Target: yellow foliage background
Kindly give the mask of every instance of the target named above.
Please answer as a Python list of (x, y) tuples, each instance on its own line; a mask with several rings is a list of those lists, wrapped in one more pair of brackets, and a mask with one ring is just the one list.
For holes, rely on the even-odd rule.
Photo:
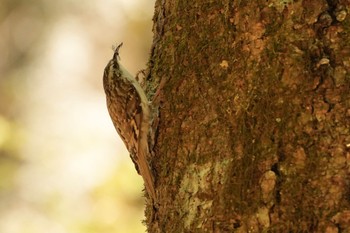
[(0, 189), (0, 233), (7, 233), (122, 233), (144, 232), (145, 228), (142, 223), (143, 215), (142, 180), (137, 174), (125, 148), (114, 129), (106, 108), (102, 82), (102, 77), (105, 66), (113, 54), (112, 45), (124, 42), (121, 52), (121, 61), (133, 74), (146, 67), (152, 40), (152, 16), (154, 9), (154, 1), (140, 0), (63, 0), (59, 1), (39, 0), (8, 0), (0, 2)]

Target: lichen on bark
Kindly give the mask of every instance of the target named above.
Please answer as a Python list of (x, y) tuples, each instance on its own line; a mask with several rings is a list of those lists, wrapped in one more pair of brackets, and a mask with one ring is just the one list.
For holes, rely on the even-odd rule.
[(326, 1), (305, 0), (301, 1), (190, 1), (160, 1), (156, 3), (154, 22), (155, 43), (151, 56), (149, 81), (155, 92), (159, 111), (159, 122), (152, 165), (155, 173), (159, 203), (152, 209), (153, 215), (148, 227), (150, 232), (337, 232), (350, 228), (349, 202), (350, 116), (350, 16), (350, 0)]

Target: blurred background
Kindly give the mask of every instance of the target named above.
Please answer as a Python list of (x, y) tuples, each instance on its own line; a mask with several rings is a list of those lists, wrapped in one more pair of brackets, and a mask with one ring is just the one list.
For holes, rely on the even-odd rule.
[(154, 1), (144, 0), (62, 0), (58, 1), (40, 0), (1, 0), (0, 5), (0, 233), (115, 233), (144, 232), (145, 228), (142, 223), (144, 213), (143, 186), (142, 179), (137, 174), (126, 150), (112, 124), (107, 111), (102, 83), (103, 70), (113, 54), (112, 45), (124, 42), (121, 52), (121, 63), (134, 74), (146, 66), (152, 41), (152, 19), (154, 8)]

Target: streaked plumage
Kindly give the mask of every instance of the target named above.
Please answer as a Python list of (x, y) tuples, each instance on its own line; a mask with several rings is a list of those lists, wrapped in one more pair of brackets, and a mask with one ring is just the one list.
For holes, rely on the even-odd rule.
[(147, 193), (155, 200), (154, 182), (152, 174), (148, 165), (149, 150), (147, 137), (150, 125), (150, 112), (146, 95), (142, 88), (135, 78), (122, 67), (118, 61), (119, 51), (121, 44), (115, 49), (113, 57), (109, 62), (104, 71), (103, 84), (106, 96), (108, 111), (115, 127), (127, 148), (138, 172), (143, 177)]

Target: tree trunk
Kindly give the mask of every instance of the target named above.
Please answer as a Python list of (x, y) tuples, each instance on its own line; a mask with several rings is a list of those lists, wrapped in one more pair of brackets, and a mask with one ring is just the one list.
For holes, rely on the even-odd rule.
[(146, 212), (148, 231), (154, 233), (193, 232), (350, 232), (350, 189), (349, 185), (350, 133), (350, 16), (350, 0), (287, 0), (283, 1), (269, 0), (248, 1), (216, 0), (169, 1), (157, 0), (154, 19), (154, 43), (149, 64), (150, 72), (147, 82), (147, 93), (152, 100), (159, 119), (155, 119), (154, 154), (150, 162), (155, 175), (155, 185), (158, 198), (154, 205), (149, 204)]

